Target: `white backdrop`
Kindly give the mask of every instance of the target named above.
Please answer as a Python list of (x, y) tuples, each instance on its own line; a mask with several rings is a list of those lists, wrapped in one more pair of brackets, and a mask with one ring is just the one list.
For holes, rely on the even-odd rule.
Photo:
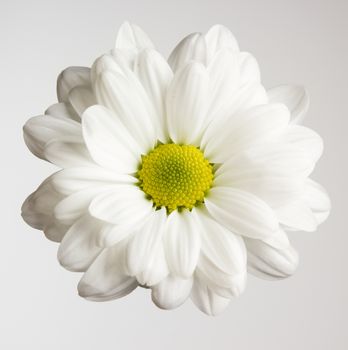
[[(347, 252), (348, 236), (345, 224), (347, 186), (347, 120), (348, 4), (346, 0), (262, 0), (195, 0), (189, 1), (137, 0), (54, 0), (1, 0), (0, 4), (1, 172), (1, 215), (2, 223), (0, 251), (0, 348), (5, 350), (112, 349), (222, 349), (343, 350), (348, 348), (347, 316), (348, 312)], [(45, 239), (42, 234), (26, 225), (20, 218), (20, 207), (23, 200), (55, 168), (31, 155), (24, 145), (21, 128), (28, 117), (42, 113), (47, 106), (55, 102), (55, 79), (59, 72), (68, 65), (91, 65), (93, 59), (112, 47), (118, 26), (126, 19), (138, 23), (147, 31), (161, 52), (166, 54), (181, 37), (193, 31), (206, 31), (212, 24), (221, 23), (231, 28), (239, 41), (242, 49), (253, 53), (260, 63), (264, 84), (269, 87), (282, 83), (304, 83), (311, 96), (311, 108), (305, 124), (319, 132), (325, 140), (325, 152), (313, 176), (327, 188), (332, 198), (333, 210), (329, 219), (315, 234), (299, 233), (290, 235), (302, 258), (297, 274), (286, 281), (268, 282), (250, 277), (247, 289), (243, 296), (233, 301), (227, 311), (217, 318), (210, 318), (202, 314), (189, 302), (175, 311), (160, 311), (151, 302), (149, 292), (141, 288), (123, 300), (105, 303), (87, 302), (77, 296), (76, 285), (80, 276), (63, 270), (56, 260), (57, 245)]]

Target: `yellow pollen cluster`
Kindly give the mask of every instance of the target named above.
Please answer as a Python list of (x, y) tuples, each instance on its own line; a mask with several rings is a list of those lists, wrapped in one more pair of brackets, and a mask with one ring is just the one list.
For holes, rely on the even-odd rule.
[(140, 181), (140, 186), (145, 193), (150, 197), (156, 207), (166, 207), (169, 212), (182, 208), (192, 209), (196, 205), (203, 202), (205, 194), (211, 186), (213, 179), (213, 167), (204, 156), (201, 150), (191, 145), (164, 144), (157, 147), (147, 155), (143, 156), (141, 167), (137, 174)]

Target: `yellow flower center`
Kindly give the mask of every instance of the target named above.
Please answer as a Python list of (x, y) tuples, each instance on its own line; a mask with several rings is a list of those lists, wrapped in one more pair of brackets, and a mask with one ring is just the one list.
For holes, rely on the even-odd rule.
[(213, 168), (200, 149), (192, 145), (164, 144), (158, 146), (148, 154), (142, 157), (142, 161), (140, 169), (137, 174), (140, 182), (139, 184), (142, 189), (151, 199), (156, 207), (166, 207), (169, 212), (183, 208), (191, 209), (196, 205), (203, 202), (206, 193), (212, 185), (213, 177)]

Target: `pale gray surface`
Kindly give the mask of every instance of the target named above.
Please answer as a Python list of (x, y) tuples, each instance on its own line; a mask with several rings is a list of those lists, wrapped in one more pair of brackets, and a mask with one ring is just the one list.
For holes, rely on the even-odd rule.
[[(346, 0), (338, 1), (225, 0), (164, 1), (104, 0), (94, 1), (80, 0), (30, 1), (0, 0), (0, 24), (1, 148), (2, 172), (1, 202), (2, 224), (0, 255), (1, 294), (0, 309), (0, 348), (5, 350), (112, 349), (221, 349), (344, 350), (348, 348), (347, 322), (348, 306), (347, 258), (348, 234), (345, 226), (347, 185), (347, 120), (348, 4)], [(326, 146), (325, 153), (313, 176), (329, 190), (333, 203), (333, 211), (328, 221), (314, 234), (298, 233), (291, 236), (302, 257), (296, 276), (281, 282), (268, 282), (250, 278), (245, 294), (233, 302), (227, 311), (218, 318), (210, 318), (202, 314), (189, 302), (175, 311), (165, 312), (158, 309), (150, 302), (148, 291), (140, 289), (125, 299), (107, 303), (90, 303), (78, 297), (75, 289), (80, 275), (64, 271), (56, 260), (56, 246), (23, 222), (18, 213), (22, 200), (55, 168), (34, 158), (23, 144), (21, 128), (28, 117), (42, 113), (47, 106), (55, 102), (55, 79), (60, 70), (69, 65), (90, 65), (93, 59), (111, 47), (118, 27), (125, 18), (142, 25), (165, 55), (178, 39), (192, 31), (206, 31), (213, 23), (222, 23), (231, 28), (239, 40), (241, 48), (252, 52), (260, 63), (264, 82), (267, 87), (286, 82), (303, 83), (311, 94), (311, 108), (306, 122), (323, 136)]]

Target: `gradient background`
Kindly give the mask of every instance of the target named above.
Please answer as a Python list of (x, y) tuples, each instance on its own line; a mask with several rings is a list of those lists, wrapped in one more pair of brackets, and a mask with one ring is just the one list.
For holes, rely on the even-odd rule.
[[(0, 5), (1, 170), (1, 218), (2, 222), (0, 252), (0, 348), (5, 350), (18, 349), (85, 349), (138, 349), (222, 349), (343, 350), (348, 349), (348, 301), (347, 262), (348, 234), (346, 229), (348, 82), (347, 66), (348, 62), (348, 2), (344, 0), (241, 1), (221, 0), (165, 1), (161, 0), (35, 1), (1, 0)], [(80, 275), (65, 271), (56, 260), (57, 245), (45, 239), (42, 234), (26, 225), (19, 216), (22, 201), (55, 167), (33, 157), (24, 145), (21, 129), (27, 118), (39, 114), (56, 101), (55, 92), (56, 75), (68, 65), (91, 65), (93, 59), (112, 47), (119, 25), (126, 19), (137, 23), (148, 32), (160, 51), (167, 55), (180, 38), (193, 31), (206, 31), (212, 24), (221, 23), (231, 28), (238, 40), (242, 49), (253, 53), (259, 61), (265, 86), (269, 87), (282, 83), (300, 83), (306, 86), (311, 96), (311, 108), (305, 124), (313, 128), (323, 136), (326, 145), (325, 152), (313, 176), (327, 188), (332, 198), (333, 208), (330, 218), (316, 233), (291, 233), (291, 238), (301, 257), (297, 275), (283, 282), (268, 282), (250, 277), (246, 291), (242, 297), (233, 301), (225, 313), (216, 318), (209, 318), (197, 310), (190, 301), (177, 310), (168, 312), (157, 309), (150, 300), (149, 290), (139, 289), (125, 299), (106, 303), (92, 303), (77, 297), (76, 288)]]

